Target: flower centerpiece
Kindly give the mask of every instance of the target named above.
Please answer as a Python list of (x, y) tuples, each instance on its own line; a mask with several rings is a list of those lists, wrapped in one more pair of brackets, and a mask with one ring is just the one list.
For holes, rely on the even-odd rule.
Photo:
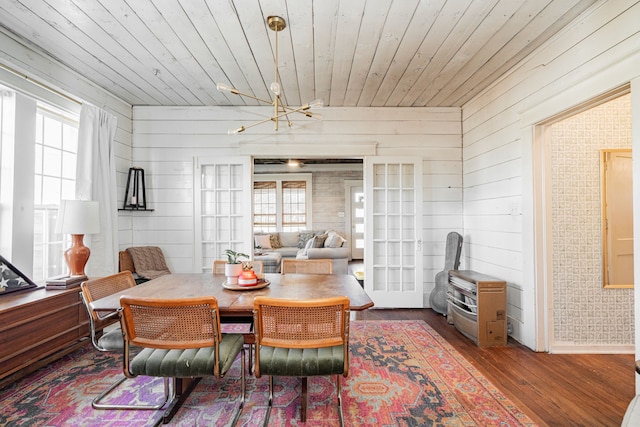
[(225, 274), (227, 277), (227, 284), (238, 284), (238, 279), (243, 269), (243, 260), (249, 260), (249, 256), (243, 253), (235, 251), (231, 249), (225, 250), (225, 254), (227, 258), (227, 263), (225, 266)]

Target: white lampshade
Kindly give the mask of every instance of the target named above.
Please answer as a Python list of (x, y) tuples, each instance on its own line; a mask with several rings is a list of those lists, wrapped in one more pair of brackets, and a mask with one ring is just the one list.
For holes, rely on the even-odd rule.
[(55, 229), (56, 233), (78, 235), (95, 234), (100, 232), (100, 223), (99, 204), (95, 201), (73, 200), (62, 200), (58, 211), (58, 215)]

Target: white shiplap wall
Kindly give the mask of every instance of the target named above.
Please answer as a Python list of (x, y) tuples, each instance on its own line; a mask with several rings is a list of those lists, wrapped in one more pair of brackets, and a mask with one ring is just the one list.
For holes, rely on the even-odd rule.
[(251, 123), (269, 114), (270, 110), (258, 107), (135, 107), (133, 111), (133, 163), (144, 168), (148, 178), (149, 199), (155, 211), (148, 214), (136, 213), (133, 223), (135, 244), (158, 244), (165, 251), (170, 269), (177, 271), (191, 271), (193, 263), (193, 198), (192, 167), (194, 156), (231, 156), (249, 152), (262, 157), (285, 156), (350, 157), (376, 146), (375, 155), (422, 157), (424, 171), (423, 240), (425, 244), (425, 289), (432, 290), (435, 275), (444, 265), (444, 242), (448, 231), (462, 231), (461, 144), (460, 110), (456, 108), (326, 108), (322, 110), (323, 121), (294, 120), (295, 129), (288, 131), (283, 123), (277, 134), (269, 123), (251, 129), (240, 135), (227, 135), (227, 130)]
[[(463, 107), (464, 220), (465, 234), (464, 257), (468, 267), (507, 280), (509, 288), (509, 311), (514, 329), (514, 337), (536, 350), (545, 350), (543, 322), (539, 322), (536, 331), (536, 303), (534, 233), (533, 208), (533, 125), (630, 81), (640, 73), (640, 5), (637, 1), (613, 0), (600, 3), (515, 67), (495, 84)], [(584, 319), (584, 328), (592, 321), (615, 321), (615, 316), (606, 315), (600, 319)], [(636, 110), (634, 123), (638, 124), (639, 117)]]
[[(67, 95), (76, 101), (90, 103), (104, 109), (117, 117), (117, 129), (115, 137), (115, 151), (119, 204), (121, 207), (126, 179), (126, 174), (131, 163), (131, 137), (132, 131), (131, 106), (90, 82), (85, 78), (71, 71), (32, 46), (25, 46), (0, 30), (0, 62), (4, 65), (25, 75), (32, 79)], [(80, 104), (55, 94), (23, 78), (0, 68), (0, 83), (38, 99), (79, 113)], [(128, 247), (132, 239), (130, 215), (125, 214), (119, 216), (119, 246), (123, 248)]]

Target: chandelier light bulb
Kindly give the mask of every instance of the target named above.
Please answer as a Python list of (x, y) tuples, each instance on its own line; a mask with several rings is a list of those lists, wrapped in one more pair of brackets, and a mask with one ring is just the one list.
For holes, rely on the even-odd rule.
[(228, 134), (231, 135), (241, 133), (245, 131), (245, 127), (243, 126), (240, 127), (236, 129), (230, 129), (228, 130)]
[(216, 87), (218, 91), (226, 91), (230, 92), (231, 91), (231, 87), (223, 83), (218, 83)]
[(312, 108), (318, 109), (322, 108), (324, 104), (322, 99), (315, 99), (309, 103), (309, 107)]
[(279, 83), (277, 82), (272, 82), (270, 86), (271, 91), (277, 96), (281, 95), (280, 94), (281, 88)]

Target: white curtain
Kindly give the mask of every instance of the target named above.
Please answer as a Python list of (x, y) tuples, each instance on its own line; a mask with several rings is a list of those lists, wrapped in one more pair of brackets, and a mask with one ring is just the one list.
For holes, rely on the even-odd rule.
[(115, 156), (115, 135), (117, 123), (116, 117), (97, 107), (89, 104), (83, 104), (80, 116), (78, 143), (76, 183), (76, 199), (81, 200), (93, 200), (99, 202), (101, 233), (85, 236), (85, 245), (90, 246), (91, 254), (85, 272), (90, 277), (100, 277), (117, 272), (117, 258), (118, 244), (116, 179)]

